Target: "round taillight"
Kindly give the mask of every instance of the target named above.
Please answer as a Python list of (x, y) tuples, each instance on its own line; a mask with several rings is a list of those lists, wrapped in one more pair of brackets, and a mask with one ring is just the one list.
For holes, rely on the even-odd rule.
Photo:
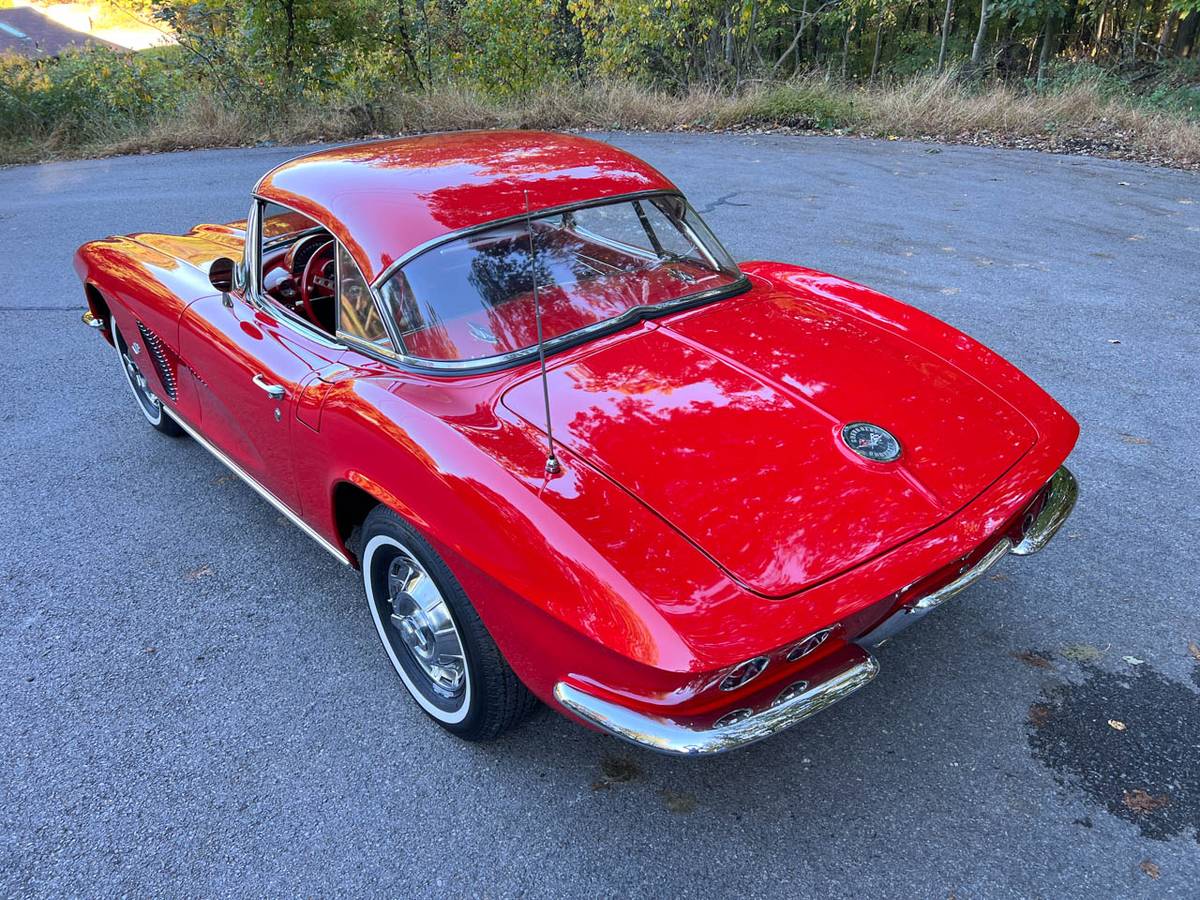
[(752, 680), (762, 673), (768, 665), (769, 659), (765, 656), (753, 658), (735, 666), (724, 676), (719, 685), (720, 689), (724, 691), (730, 691), (738, 689)]
[(739, 708), (728, 713), (723, 716), (714, 723), (714, 728), (720, 728), (735, 724), (747, 718), (753, 714), (753, 710), (749, 708)]
[(787, 661), (795, 661), (809, 655), (825, 642), (833, 632), (836, 626), (832, 626), (811, 634), (795, 644), (788, 651), (786, 657)]

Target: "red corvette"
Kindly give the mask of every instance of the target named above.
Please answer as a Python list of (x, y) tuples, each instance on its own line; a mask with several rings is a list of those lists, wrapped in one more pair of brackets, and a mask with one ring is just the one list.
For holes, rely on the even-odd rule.
[(1029, 555), (1047, 544), (1073, 508), (1077, 484), (1063, 464), (1079, 433), (1072, 416), (1027, 377), (974, 340), (911, 307), (835, 276), (780, 262), (735, 263), (669, 179), (624, 151), (578, 136), (500, 132), (435, 135), (321, 151), (283, 164), (257, 183), (246, 222), (198, 226), (185, 235), (138, 234), (88, 243), (76, 255), (89, 309), (83, 318), (113, 345), (142, 414), (161, 433), (191, 435), (336, 558), (361, 569), (369, 611), (391, 663), (416, 702), (445, 729), (470, 740), (494, 737), (526, 716), (539, 698), (581, 721), (642, 746), (669, 753), (704, 754), (735, 748), (792, 726), (865, 685), (878, 670), (870, 649), (953, 597), (1008, 554)]

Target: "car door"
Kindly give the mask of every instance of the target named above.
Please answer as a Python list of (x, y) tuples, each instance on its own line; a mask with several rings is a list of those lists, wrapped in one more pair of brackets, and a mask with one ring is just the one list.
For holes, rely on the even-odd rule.
[[(246, 264), (249, 276), (238, 290), (196, 301), (186, 311), (180, 322), (180, 349), (199, 386), (201, 413), (199, 428), (205, 438), (254, 481), (295, 512), (301, 512), (292, 456), (305, 453), (316, 432), (296, 420), (297, 402), (322, 385), (320, 374), (335, 364), (345, 348), (331, 336), (274, 303), (259, 290), (258, 252), (247, 252)], [(252, 212), (248, 226), (247, 246), (257, 245), (257, 214)]]

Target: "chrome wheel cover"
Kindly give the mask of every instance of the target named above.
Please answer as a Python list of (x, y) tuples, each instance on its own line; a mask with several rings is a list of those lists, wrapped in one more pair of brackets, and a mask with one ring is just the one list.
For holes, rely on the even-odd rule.
[(462, 636), (450, 606), (431, 574), (413, 551), (390, 534), (379, 534), (367, 541), (362, 558), (363, 577), (369, 606), (377, 631), (394, 668), (418, 704), (433, 717), (446, 724), (461, 723), (470, 712), (472, 699), (472, 677)]
[(412, 657), (431, 684), (444, 696), (453, 697), (462, 691), (466, 677), (465, 657), (459, 632), (441, 593), (418, 560), (402, 552), (390, 562), (388, 573), (388, 603), (391, 608), (389, 624), (403, 647)]
[(140, 370), (130, 353), (129, 348), (122, 335), (117, 331), (116, 335), (119, 355), (126, 378), (133, 393), (147, 420), (156, 425), (161, 421), (163, 410), (163, 403), (150, 388), (147, 380)]

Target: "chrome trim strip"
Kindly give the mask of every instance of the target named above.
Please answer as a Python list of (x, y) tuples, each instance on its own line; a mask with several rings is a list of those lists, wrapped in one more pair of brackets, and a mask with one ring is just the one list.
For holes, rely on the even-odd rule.
[(247, 222), (247, 235), (244, 250), (244, 260), (248, 268), (247, 285), (243, 293), (245, 302), (252, 307), (263, 311), (292, 331), (329, 349), (345, 349), (344, 345), (282, 305), (269, 298), (262, 289), (261, 205), (269, 202), (302, 215), (298, 210), (273, 200), (267, 201), (254, 195), (254, 200)]
[[(526, 220), (524, 213), (469, 226), (435, 237), (413, 248), (387, 266), (368, 286), (395, 346), (394, 352), (372, 346), (368, 349), (361, 341), (347, 342), (340, 331), (333, 339), (264, 295), (261, 289), (261, 239), (259, 233), (262, 203), (271, 203), (304, 215), (281, 201), (260, 196), (256, 187), (252, 197), (254, 203), (248, 218), (244, 260), (248, 269), (247, 303), (267, 312), (294, 331), (331, 348), (351, 348), (405, 369), (432, 375), (462, 375), (481, 374), (508, 368), (537, 356), (537, 347), (471, 360), (440, 361), (411, 356), (404, 352), (402, 335), (397, 334), (380, 291), (383, 283), (408, 262), (444, 243), (492, 228)], [(653, 306), (632, 308), (619, 316), (553, 338), (545, 342), (546, 352), (553, 352), (561, 347), (573, 346), (593, 335), (617, 331), (642, 319), (744, 292), (750, 285), (748, 278), (739, 271), (739, 279), (730, 285), (697, 292), (675, 300)], [(652, 189), (644, 191), (558, 205), (536, 211), (535, 218), (601, 205), (660, 196), (676, 196), (688, 202), (679, 190)], [(707, 251), (706, 246), (697, 239), (697, 244)], [(328, 232), (328, 227), (318, 222)]]
[[(574, 345), (592, 335), (618, 331), (642, 319), (744, 292), (750, 286), (748, 278), (738, 270), (738, 278), (732, 284), (696, 292), (674, 300), (650, 306), (633, 307), (619, 315), (544, 341), (547, 354), (561, 347)], [(395, 361), (404, 366), (431, 374), (475, 374), (506, 368), (536, 357), (538, 348), (531, 347), (471, 360), (433, 360), (409, 355), (404, 351), (403, 336), (388, 326), (396, 345)], [(525, 221), (529, 216), (524, 213), (473, 225), (435, 237), (413, 248), (387, 266), (371, 283), (370, 287), (387, 323), (391, 318), (381, 293), (382, 285), (394, 274), (419, 256), (443, 244), (491, 229)], [(651, 189), (643, 191), (557, 205), (534, 211), (532, 218), (541, 218), (571, 211), (662, 196), (677, 197), (692, 210), (685, 196), (678, 190)], [(689, 237), (708, 255), (708, 246), (689, 229)], [(713, 259), (714, 268), (720, 268)]]
[(1041, 511), (1021, 540), (1011, 551), (1014, 555), (1023, 556), (1030, 555), (1043, 549), (1055, 535), (1072, 512), (1078, 498), (1078, 483), (1074, 476), (1065, 466), (1061, 466), (1050, 479), (1048, 495)]
[(343, 564), (353, 566), (353, 561), (341, 550), (324, 538), (267, 489), (249, 475), (221, 451), (213, 445), (173, 410), (163, 409), (201, 446), (207, 450), (237, 476), (295, 525)]
[(772, 736), (820, 712), (869, 683), (880, 670), (874, 656), (868, 655), (823, 682), (729, 724), (702, 729), (694, 729), (667, 718), (636, 712), (618, 704), (600, 698), (564, 681), (555, 685), (555, 699), (571, 712), (608, 733), (638, 746), (669, 755), (698, 756), (726, 752)]
[[(690, 308), (708, 301), (743, 292), (749, 288), (749, 281), (743, 274), (740, 279), (728, 285), (697, 292), (675, 300), (653, 305), (632, 307), (620, 315), (573, 330), (545, 341), (544, 346), (547, 355), (564, 346), (574, 346), (594, 334), (606, 334), (618, 331), (641, 320), (665, 314), (676, 309)], [(537, 358), (538, 350), (535, 346), (471, 360), (434, 360), (397, 353), (397, 361), (412, 368), (434, 374), (471, 374), (494, 371), (523, 361)]]
[(1007, 538), (1003, 538), (972, 567), (950, 583), (910, 604), (907, 608), (913, 612), (927, 613), (940, 606), (971, 586), (979, 580), (1012, 549), (1012, 542)]
[(945, 586), (903, 606), (869, 633), (854, 642), (867, 648), (876, 648), (945, 603), (978, 581), (1013, 549), (1012, 542), (1007, 538), (1003, 538), (980, 559), (975, 565)]

